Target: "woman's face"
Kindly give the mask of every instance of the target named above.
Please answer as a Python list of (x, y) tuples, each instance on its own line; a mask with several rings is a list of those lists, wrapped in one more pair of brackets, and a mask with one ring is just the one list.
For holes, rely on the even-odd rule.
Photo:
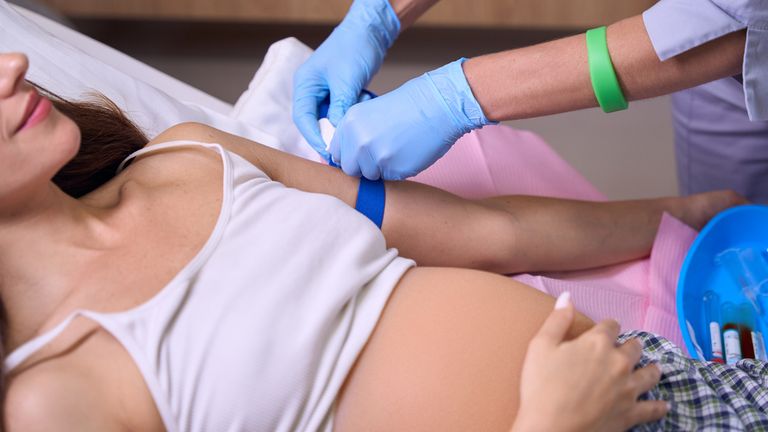
[(24, 80), (28, 67), (28, 60), (25, 55), (17, 53), (0, 54), (0, 211), (9, 203), (17, 204), (47, 185), (56, 173), (77, 154), (80, 143), (80, 133), (78, 127), (72, 120), (55, 110), (48, 99), (40, 95), (34, 87)]

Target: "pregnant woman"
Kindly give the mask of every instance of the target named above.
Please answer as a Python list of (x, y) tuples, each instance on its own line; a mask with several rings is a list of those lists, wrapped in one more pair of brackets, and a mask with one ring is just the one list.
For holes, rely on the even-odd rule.
[(718, 211), (741, 201), (734, 193), (720, 192), (689, 197), (608, 203), (590, 203), (529, 197), (504, 197), (471, 202), (423, 185), (408, 182), (386, 183), (386, 205), (381, 229), (354, 209), (361, 181), (327, 166), (306, 161), (199, 124), (179, 124), (150, 141), (111, 103), (73, 103), (42, 95), (24, 79), (28, 64), (23, 54), (1, 54), (0, 61), (0, 294), (3, 303), (4, 427), (9, 431), (66, 430), (88, 431), (457, 430), (617, 430), (660, 418), (667, 410), (666, 402), (636, 400), (659, 380), (659, 369), (652, 365), (634, 369), (642, 351), (637, 340), (617, 346), (618, 326), (610, 321), (594, 325), (564, 301), (553, 315), (553, 299), (496, 273), (593, 267), (646, 256), (664, 210), (698, 228)]

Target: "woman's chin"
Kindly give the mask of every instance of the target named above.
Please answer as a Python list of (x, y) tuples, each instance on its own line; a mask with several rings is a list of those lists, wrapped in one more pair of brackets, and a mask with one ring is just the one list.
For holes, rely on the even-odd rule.
[(81, 140), (81, 133), (76, 123), (67, 117), (54, 111), (52, 120), (50, 139), (48, 145), (52, 151), (51, 154), (55, 156), (55, 160), (51, 160), (56, 166), (56, 171), (60, 170), (76, 156), (80, 148)]

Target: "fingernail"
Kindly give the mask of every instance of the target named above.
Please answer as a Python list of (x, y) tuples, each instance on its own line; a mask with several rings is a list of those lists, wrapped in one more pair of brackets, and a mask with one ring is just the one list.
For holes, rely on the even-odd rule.
[(666, 403), (666, 407), (668, 412), (671, 411), (672, 407), (672, 406), (671, 402), (667, 401)]
[(570, 303), (570, 292), (566, 291), (562, 293), (561, 293), (557, 300), (555, 304), (554, 309), (562, 309), (567, 307)]

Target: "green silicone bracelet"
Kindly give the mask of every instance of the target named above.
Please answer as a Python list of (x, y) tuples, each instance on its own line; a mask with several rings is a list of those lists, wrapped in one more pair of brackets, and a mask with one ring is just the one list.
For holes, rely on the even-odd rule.
[(606, 26), (588, 30), (586, 34), (589, 67), (592, 86), (597, 100), (603, 111), (607, 113), (627, 109), (628, 105), (617, 78), (610, 56), (607, 45)]

